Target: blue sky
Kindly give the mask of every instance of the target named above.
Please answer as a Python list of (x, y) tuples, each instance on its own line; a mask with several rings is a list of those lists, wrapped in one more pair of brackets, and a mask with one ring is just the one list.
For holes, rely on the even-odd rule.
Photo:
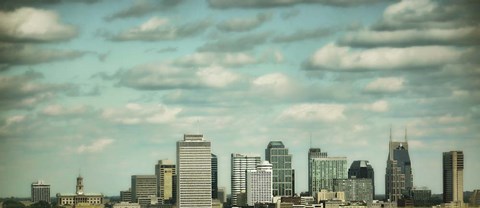
[(230, 188), (230, 153), (244, 153), (263, 154), (269, 140), (281, 140), (291, 151), (296, 172), (296, 192), (307, 191), (307, 152), (312, 138), (312, 147), (318, 147), (332, 156), (347, 156), (349, 165), (353, 160), (369, 160), (374, 167), (377, 193), (384, 193), (384, 178), (390, 126), (395, 140), (402, 140), (407, 127), (415, 186), (427, 186), (435, 193), (442, 193), (442, 151), (463, 150), (465, 155), (465, 191), (480, 188), (479, 173), (480, 120), (480, 26), (479, 3), (474, 1), (437, 1), (317, 0), (313, 1), (291, 0), (244, 1), (226, 0), (187, 1), (173, 0), (154, 1), (144, 0), (129, 1), (95, 0), (17, 1), (5, 0), (0, 6), (0, 197), (29, 196), (29, 184), (39, 179), (51, 184), (52, 194), (74, 192), (75, 178), (79, 172), (84, 176), (86, 192), (100, 192), (111, 196), (130, 187), (130, 176), (136, 174), (154, 174), (154, 165), (158, 159), (175, 159), (175, 143), (186, 133), (201, 133), (212, 142), (212, 152), (219, 156), (219, 186)]

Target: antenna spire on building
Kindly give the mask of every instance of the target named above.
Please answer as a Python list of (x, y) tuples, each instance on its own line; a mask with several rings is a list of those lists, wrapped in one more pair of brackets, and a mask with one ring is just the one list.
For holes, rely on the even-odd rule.
[(405, 142), (408, 142), (407, 135), (407, 127), (405, 127)]
[(312, 133), (310, 131), (310, 150), (312, 147)]
[(390, 142), (392, 142), (392, 124), (390, 127)]

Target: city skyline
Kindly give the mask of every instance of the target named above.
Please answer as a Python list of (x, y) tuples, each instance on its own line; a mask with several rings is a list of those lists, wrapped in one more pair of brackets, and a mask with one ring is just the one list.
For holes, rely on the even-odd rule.
[(474, 160), (480, 157), (480, 84), (479, 41), (480, 2), (463, 0), (453, 4), (447, 1), (379, 1), (375, 0), (341, 1), (316, 0), (309, 3), (298, 0), (241, 1), (221, 0), (186, 1), (182, 0), (91, 0), (25, 1), (3, 0), (0, 8), (0, 197), (29, 197), (32, 182), (42, 180), (51, 185), (50, 193), (73, 193), (75, 189), (72, 179), (81, 174), (88, 189), (109, 196), (117, 195), (130, 187), (132, 175), (154, 175), (158, 160), (175, 160), (175, 144), (184, 134), (201, 133), (211, 142), (211, 150), (218, 158), (218, 186), (230, 192), (231, 153), (260, 155), (263, 162), (265, 149), (270, 141), (282, 141), (292, 156), (292, 167), (295, 171), (295, 193), (308, 191), (308, 149), (319, 148), (332, 157), (347, 157), (347, 167), (355, 160), (368, 160), (375, 172), (375, 193), (385, 194), (385, 169), (389, 146), (389, 128), (393, 125), (393, 141), (403, 141), (404, 129), (408, 128), (408, 143), (414, 186), (427, 187), (434, 193), (442, 193), (442, 153), (457, 150), (464, 153), (464, 191), (479, 189), (480, 163)]

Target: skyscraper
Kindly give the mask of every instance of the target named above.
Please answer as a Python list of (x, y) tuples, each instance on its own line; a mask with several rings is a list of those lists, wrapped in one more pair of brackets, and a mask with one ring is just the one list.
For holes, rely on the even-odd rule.
[(35, 203), (40, 201), (44, 201), (50, 203), (50, 185), (44, 183), (44, 181), (37, 181), (36, 183), (32, 183), (31, 186), (31, 201)]
[(309, 195), (312, 196), (313, 196), (314, 193), (309, 192), (312, 190), (312, 159), (315, 158), (326, 158), (327, 156), (327, 152), (322, 152), (320, 148), (310, 148), (308, 154), (308, 187)]
[(250, 170), (255, 170), (257, 165), (261, 162), (260, 156), (256, 155), (248, 155), (232, 153), (231, 156), (231, 195), (232, 205), (239, 205), (237, 200), (238, 194), (243, 193), (241, 192), (246, 192), (246, 172)]
[(147, 204), (151, 204), (152, 200), (156, 200), (157, 194), (157, 176), (155, 175), (132, 175), (131, 178), (131, 184), (132, 202), (137, 203), (138, 203), (143, 207), (145, 207), (149, 205)]
[(211, 154), (211, 180), (212, 180), (211, 184), (212, 192), (212, 196), (211, 194), (212, 199), (217, 199), (218, 197), (218, 160), (216, 155), (215, 154)]
[(268, 145), (265, 151), (265, 159), (271, 163), (273, 167), (273, 196), (293, 196), (295, 193), (295, 187), (294, 170), (292, 167), (292, 155), (288, 153), (288, 148), (285, 148), (284, 144), (280, 141), (271, 141)]
[(444, 203), (457, 202), (463, 203), (463, 178), (464, 162), (464, 158), (463, 151), (451, 151), (449, 152), (444, 152), (443, 155), (443, 199)]
[(410, 158), (409, 155), (407, 137), (407, 132), (405, 128), (405, 142), (400, 142), (392, 141), (392, 133), (390, 129), (389, 153), (387, 160), (387, 164), (385, 178), (385, 195), (386, 199), (393, 201), (397, 201), (402, 198), (403, 195), (408, 193), (409, 190), (413, 188), (413, 177)]
[(248, 206), (254, 206), (257, 202), (264, 203), (268, 203), (272, 202), (272, 165), (267, 161), (265, 161), (257, 165), (256, 170), (248, 170), (246, 174), (247, 174), (247, 202)]
[(212, 206), (211, 163), (211, 143), (203, 138), (203, 135), (195, 134), (196, 135), (186, 134), (185, 133), (183, 141), (177, 141), (177, 198), (177, 208), (211, 208)]
[(353, 161), (348, 171), (348, 178), (368, 179), (372, 180), (372, 189), (373, 187), (372, 194), (372, 199), (376, 198), (375, 197), (375, 187), (374, 172), (373, 168), (370, 164), (369, 161), (363, 160), (355, 160), (357, 161)]
[(164, 202), (172, 200), (174, 191), (173, 192), (174, 188), (173, 177), (176, 173), (176, 168), (172, 161), (168, 160), (159, 160), (157, 165), (156, 163), (155, 168), (155, 174), (157, 178), (157, 196), (161, 198)]
[(312, 184), (310, 191), (314, 196), (317, 192), (320, 192), (323, 188), (329, 191), (333, 191), (333, 179), (347, 179), (347, 157), (327, 157), (325, 158), (312, 158), (311, 161), (311, 174), (310, 172)]

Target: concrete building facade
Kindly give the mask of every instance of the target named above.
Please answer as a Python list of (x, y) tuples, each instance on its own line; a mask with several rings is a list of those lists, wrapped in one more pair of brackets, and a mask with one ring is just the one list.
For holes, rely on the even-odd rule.
[(443, 203), (458, 202), (463, 203), (463, 180), (464, 162), (464, 158), (463, 151), (452, 151), (448, 152), (444, 152), (443, 155)]
[(158, 200), (157, 195), (157, 176), (155, 175), (132, 175), (131, 178), (131, 186), (132, 200), (131, 202), (135, 203), (139, 203), (142, 207), (146, 207), (150, 204), (152, 204), (152, 200), (154, 201), (153, 203), (156, 204), (155, 200), (159, 201)]
[(246, 193), (246, 175), (247, 171), (252, 170), (256, 170), (256, 166), (261, 162), (261, 157), (258, 155), (251, 155), (232, 153), (231, 156), (231, 197), (232, 205), (240, 205), (238, 202), (238, 195), (242, 193), (242, 192)]
[(176, 173), (176, 168), (174, 163), (170, 160), (160, 160), (159, 159), (158, 164), (155, 165), (155, 173), (157, 180), (157, 196), (165, 202), (168, 201), (172, 200), (174, 192), (174, 182), (173, 177)]
[(257, 165), (256, 170), (247, 170), (247, 179), (246, 183), (247, 193), (247, 206), (253, 206), (257, 203), (265, 203), (272, 202), (273, 193), (272, 184), (272, 176), (273, 172), (272, 170), (272, 166), (267, 160)]
[(38, 181), (31, 184), (31, 201), (35, 203), (37, 202), (44, 201), (50, 203), (50, 185), (44, 183), (44, 181)]
[(203, 138), (203, 135), (197, 134), (185, 134), (183, 140), (177, 142), (177, 188), (177, 208), (211, 208), (212, 204), (211, 157), (211, 143)]
[(344, 192), (345, 194), (345, 200), (350, 201), (363, 201), (370, 204), (373, 200), (373, 194), (372, 196), (373, 188), (372, 179), (364, 179), (350, 178), (348, 179), (334, 179), (333, 184), (333, 191), (336, 192)]

